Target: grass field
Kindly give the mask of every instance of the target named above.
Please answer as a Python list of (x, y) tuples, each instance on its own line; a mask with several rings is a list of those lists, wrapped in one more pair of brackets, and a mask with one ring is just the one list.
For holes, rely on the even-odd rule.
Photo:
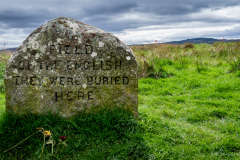
[[(131, 46), (134, 52), (138, 62), (139, 70), (139, 118), (135, 119), (129, 112), (119, 109), (109, 112), (105, 110), (100, 111), (97, 115), (91, 114), (85, 114), (69, 119), (63, 119), (57, 116), (55, 117), (50, 114), (45, 116), (26, 115), (18, 116), (6, 115), (4, 108), (3, 72), (8, 55), (1, 55), (0, 82), (0, 87), (1, 91), (0, 96), (1, 123), (0, 135), (1, 139), (0, 148), (0, 158), (3, 159), (240, 159), (240, 93), (240, 43), (229, 43), (219, 42), (212, 45), (206, 44), (164, 45)], [(54, 154), (51, 156), (51, 149), (50, 145), (46, 146), (43, 154), (41, 154), (41, 149), (43, 141), (43, 137), (40, 133), (35, 135), (17, 147), (5, 153), (2, 152), (13, 146), (34, 132), (36, 127), (41, 127), (52, 132), (55, 140), (57, 144), (54, 147)], [(61, 136), (67, 136), (67, 147), (59, 143), (57, 138)]]

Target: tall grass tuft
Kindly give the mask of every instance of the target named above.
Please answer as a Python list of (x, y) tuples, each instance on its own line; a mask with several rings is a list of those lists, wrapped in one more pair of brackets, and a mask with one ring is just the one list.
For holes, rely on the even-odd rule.
[[(186, 43), (182, 45), (166, 44), (159, 44), (139, 46), (131, 46), (135, 54), (136, 58), (138, 62), (139, 72), (139, 78), (150, 77), (171, 77), (173, 74), (166, 70), (166, 66), (158, 66), (162, 63), (157, 63), (163, 60), (161, 59), (166, 59), (174, 61), (171, 65), (173, 65), (178, 69), (188, 68), (189, 65), (195, 63), (197, 73), (200, 73), (207, 70), (209, 64), (212, 65), (221, 65), (224, 63), (228, 63), (230, 67), (228, 72), (235, 72), (240, 70), (240, 59), (239, 61), (240, 53), (240, 42), (231, 42), (227, 43), (221, 42), (217, 42), (212, 45), (208, 44), (196, 44)], [(168, 76), (162, 76), (166, 74)]]
[(151, 45), (137, 46), (133, 46), (131, 47), (133, 50), (137, 59), (138, 63), (138, 69), (139, 67), (138, 73), (138, 77), (141, 78), (151, 77), (160, 78), (160, 77), (164, 78), (172, 76), (172, 73), (167, 72), (164, 67), (168, 64), (172, 65), (171, 59), (173, 59), (174, 55), (168, 54), (170, 52), (174, 52), (176, 49), (181, 47), (178, 45), (173, 45), (163, 44), (161, 45)]
[(13, 53), (9, 51), (5, 50), (4, 52), (0, 52), (0, 92), (3, 93), (4, 93), (4, 83), (3, 81), (5, 68), (8, 60), (11, 56)]
[(194, 44), (188, 42), (184, 44), (183, 47), (185, 49), (194, 48)]

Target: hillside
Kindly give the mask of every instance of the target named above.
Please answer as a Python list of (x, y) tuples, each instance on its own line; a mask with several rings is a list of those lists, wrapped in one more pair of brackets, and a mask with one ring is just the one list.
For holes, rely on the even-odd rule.
[[(240, 100), (240, 83), (239, 79), (240, 75), (240, 42), (234, 42), (228, 43), (218, 42), (213, 45), (208, 44), (180, 45), (165, 44), (157, 45), (131, 46), (138, 62), (138, 71), (139, 79), (138, 83), (139, 113), (139, 118), (135, 119), (131, 114), (118, 110), (111, 112), (102, 111), (97, 114), (84, 114), (74, 118), (68, 119), (62, 119), (61, 117), (49, 115), (44, 116), (24, 115), (17, 117), (5, 114), (5, 100), (3, 80), (4, 69), (9, 55), (0, 54), (0, 62), (0, 135), (1, 139), (0, 148), (0, 159), (84, 159), (88, 160), (97, 159), (200, 159), (240, 159), (240, 141), (239, 137), (240, 129)], [(36, 127), (42, 127), (47, 130), (50, 130), (56, 143), (54, 147), (54, 155), (51, 154), (51, 146), (47, 145), (42, 155), (43, 136), (40, 132), (15, 148), (5, 153), (2, 153), (36, 131)], [(60, 136), (67, 136), (66, 146), (59, 142)]]
[(177, 41), (165, 42), (168, 44), (183, 44), (188, 42), (189, 43), (198, 44), (203, 43), (212, 44), (216, 42), (236, 42), (240, 41), (240, 39), (229, 40), (225, 39), (221, 39), (207, 38), (195, 38), (191, 39), (187, 39), (185, 40)]

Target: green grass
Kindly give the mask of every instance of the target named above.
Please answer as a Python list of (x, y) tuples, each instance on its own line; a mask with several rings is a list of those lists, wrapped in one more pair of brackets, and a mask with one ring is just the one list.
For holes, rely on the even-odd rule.
[[(50, 130), (56, 143), (53, 156), (51, 153), (51, 145), (46, 146), (42, 155), (41, 152), (43, 141), (43, 136), (41, 132), (33, 136), (15, 148), (2, 155), (1, 159), (78, 159), (123, 159), (127, 158), (134, 159), (147, 159), (149, 152), (149, 148), (146, 143), (138, 126), (139, 126), (133, 115), (129, 112), (122, 109), (117, 109), (113, 111), (102, 110), (96, 114), (84, 114), (76, 116), (70, 119), (64, 119), (58, 116), (54, 116), (50, 113), (44, 116), (28, 115), (17, 116), (9, 115), (5, 115), (4, 120), (2, 120), (1, 133), (0, 131), (1, 139), (1, 144), (0, 151), (1, 153), (9, 148), (10, 148), (36, 131), (36, 127), (42, 127), (46, 130)], [(58, 137), (65, 136), (67, 137), (66, 144), (69, 146), (59, 145)]]
[(240, 141), (239, 137), (240, 127), (240, 96), (239, 92), (240, 88), (240, 82), (237, 76), (231, 74), (223, 75), (217, 71), (220, 69), (212, 67), (210, 71), (216, 74), (207, 74), (208, 72), (199, 75), (198, 72), (192, 72), (185, 70), (181, 70), (181, 72), (174, 72), (174, 76), (168, 79), (142, 79), (138, 82), (141, 86), (139, 89), (139, 96), (140, 106), (139, 104), (140, 115), (147, 115), (141, 123), (147, 128), (144, 138), (147, 140), (149, 146), (155, 148), (154, 154), (158, 159), (162, 158), (165, 159), (169, 158), (178, 159), (190, 159), (194, 158), (199, 159), (211, 159), (240, 157), (239, 153), (240, 149)]
[(1, 159), (96, 159), (240, 159), (240, 82), (240, 63), (239, 59), (240, 55), (240, 43), (221, 43), (223, 42), (212, 45), (204, 44), (179, 46), (181, 45), (157, 45), (132, 47), (138, 61), (140, 78), (139, 81), (139, 118), (135, 119), (129, 112), (119, 109), (109, 112), (103, 110), (96, 114), (85, 114), (69, 119), (64, 119), (50, 114), (45, 116), (28, 115), (18, 116), (7, 115), (4, 110), (4, 93), (0, 92), (1, 122), (1, 127), (0, 134), (1, 138), (0, 149), (1, 153), (5, 150), (11, 147), (35, 131), (35, 127), (41, 127), (52, 132), (55, 140), (58, 141), (58, 137), (63, 136), (68, 136), (67, 147), (54, 145), (54, 155), (51, 155), (51, 147), (47, 146), (43, 154), (41, 154), (41, 149), (43, 141), (43, 136), (39, 133), (9, 152), (0, 155)]

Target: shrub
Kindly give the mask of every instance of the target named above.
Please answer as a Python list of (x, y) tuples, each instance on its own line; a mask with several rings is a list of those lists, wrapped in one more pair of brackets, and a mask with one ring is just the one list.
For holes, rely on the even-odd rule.
[(184, 49), (193, 48), (194, 48), (194, 45), (191, 43), (188, 42), (184, 44), (183, 47)]
[(240, 71), (240, 57), (235, 57), (233, 58), (227, 60), (227, 61), (231, 67), (229, 71), (229, 72), (233, 72)]

